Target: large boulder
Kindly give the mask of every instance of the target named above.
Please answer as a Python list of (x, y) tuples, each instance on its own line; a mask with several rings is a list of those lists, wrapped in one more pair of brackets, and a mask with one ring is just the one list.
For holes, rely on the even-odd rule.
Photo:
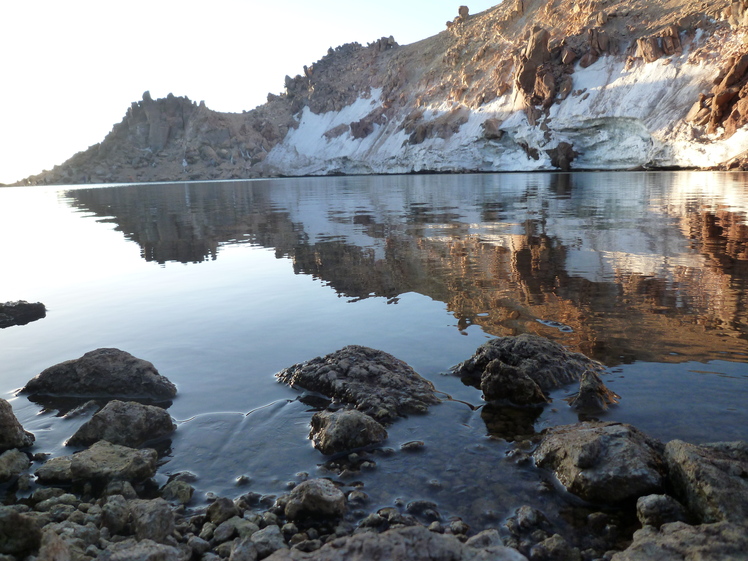
[(585, 371), (601, 372), (605, 369), (601, 364), (579, 353), (571, 352), (558, 343), (536, 335), (524, 334), (517, 336), (500, 337), (489, 341), (480, 346), (471, 358), (453, 368), (455, 374), (460, 376), (464, 382), (480, 388), (487, 399), (508, 399), (519, 404), (541, 403), (547, 400), (542, 393), (573, 382), (579, 381)]
[(156, 400), (165, 400), (173, 398), (176, 394), (176, 387), (165, 377), (160, 375), (152, 363), (135, 357), (124, 351), (112, 348), (103, 348), (86, 353), (80, 358), (63, 362), (46, 369), (28, 382), (22, 391), (30, 394), (83, 397), (101, 397), (140, 398)]
[(419, 561), (447, 560), (458, 561), (527, 561), (526, 557), (513, 549), (498, 545), (472, 547), (462, 543), (454, 536), (431, 532), (423, 526), (412, 526), (385, 531), (381, 534), (368, 532), (341, 538), (328, 543), (317, 551), (305, 552), (298, 549), (280, 550), (268, 557), (266, 561), (368, 561), (376, 559)]
[(0, 451), (17, 448), (23, 448), (31, 446), (35, 439), (34, 435), (24, 429), (13, 413), (12, 406), (7, 400), (0, 398)]
[(42, 318), (46, 317), (46, 309), (43, 303), (31, 303), (24, 301), (16, 301), (10, 302), (0, 303), (0, 328), (4, 328), (16, 325), (24, 325)]
[(0, 506), (0, 554), (9, 555), (14, 555), (20, 559), (33, 552), (38, 549), (41, 541), (41, 531), (35, 519), (20, 513), (11, 507)]
[(564, 487), (570, 492), (589, 502), (617, 503), (636, 499), (641, 496), (661, 492), (666, 472), (665, 463), (662, 455), (663, 445), (630, 425), (620, 423), (595, 421), (555, 427), (544, 431), (542, 441), (533, 454), (537, 466), (551, 469)]
[(85, 446), (90, 445), (100, 440), (106, 440), (112, 443), (132, 447), (138, 447), (146, 442), (169, 436), (176, 428), (171, 417), (163, 408), (154, 406), (145, 405), (135, 402), (125, 402), (114, 399), (79, 428), (66, 444), (72, 446)]
[(748, 443), (742, 441), (713, 443), (698, 446), (674, 439), (665, 446), (665, 456), (671, 481), (677, 495), (697, 518), (700, 522), (707, 523), (726, 521), (742, 524), (748, 524)]
[(387, 353), (363, 346), (351, 345), (323, 357), (318, 357), (307, 362), (294, 365), (276, 374), (277, 379), (292, 386), (319, 393), (355, 407), (380, 422), (387, 423), (394, 421), (397, 417), (413, 413), (424, 413), (430, 405), (438, 403), (433, 384), (416, 373), (409, 365)]
[(291, 491), (285, 507), (285, 515), (290, 519), (296, 519), (306, 516), (338, 517), (343, 515), (347, 509), (347, 503), (345, 495), (334, 483), (325, 479), (313, 479), (302, 482)]
[(345, 451), (364, 447), (384, 441), (388, 435), (386, 429), (379, 423), (367, 415), (357, 410), (343, 410), (334, 412), (326, 411), (317, 412), (313, 415), (311, 423), (310, 438), (313, 442), (315, 447), (324, 454), (330, 455)]
[(725, 522), (695, 526), (691, 526), (681, 522), (674, 522), (662, 526), (659, 530), (653, 526), (647, 526), (635, 532), (633, 541), (627, 549), (612, 556), (612, 561), (646, 561), (721, 560), (744, 560), (748, 551), (748, 532), (745, 525), (738, 525)]

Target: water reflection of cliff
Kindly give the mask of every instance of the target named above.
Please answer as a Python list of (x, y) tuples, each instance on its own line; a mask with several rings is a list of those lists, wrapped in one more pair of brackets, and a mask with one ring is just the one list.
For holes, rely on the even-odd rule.
[[(633, 174), (519, 175), (505, 176), (457, 176), (381, 178), (345, 178), (121, 187), (69, 191), (70, 204), (115, 222), (126, 237), (138, 243), (148, 261), (199, 262), (217, 257), (221, 245), (247, 243), (268, 247), (293, 261), (294, 271), (321, 279), (343, 296), (355, 299), (379, 296), (394, 300), (405, 292), (416, 292), (446, 303), (462, 330), (474, 324), (497, 336), (531, 331), (555, 338), (610, 365), (636, 359), (665, 361), (746, 358), (748, 337), (745, 296), (748, 279), (748, 230), (742, 210), (748, 178), (737, 185), (724, 186), (724, 175), (696, 174)], [(552, 320), (572, 329), (563, 331), (536, 320)]]

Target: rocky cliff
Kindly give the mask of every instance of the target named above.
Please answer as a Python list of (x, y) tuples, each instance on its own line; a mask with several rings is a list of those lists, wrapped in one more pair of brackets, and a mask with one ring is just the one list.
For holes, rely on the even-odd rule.
[(492, 9), (472, 16), (464, 6), (443, 32), (417, 43), (400, 47), (391, 36), (365, 46), (354, 43), (336, 48), (294, 78), (286, 77), (283, 95), (268, 95), (267, 104), (240, 114), (219, 113), (181, 97), (153, 100), (148, 93), (131, 106), (122, 122), (101, 142), (55, 168), (24, 180), (24, 184), (78, 183), (213, 179), (305, 175), (570, 169), (625, 169), (645, 167), (744, 167), (748, 148), (748, 0), (701, 2), (681, 0), (506, 0)]

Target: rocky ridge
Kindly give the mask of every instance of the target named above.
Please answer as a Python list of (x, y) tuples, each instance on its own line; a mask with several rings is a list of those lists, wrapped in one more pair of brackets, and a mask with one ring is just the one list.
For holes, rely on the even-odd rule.
[(51, 170), (23, 180), (21, 184), (53, 184), (243, 178), (284, 175), (569, 169), (615, 169), (645, 167), (741, 167), (747, 145), (748, 95), (748, 53), (744, 44), (747, 23), (745, 2), (694, 3), (683, 0), (644, 2), (637, 0), (508, 0), (482, 13), (471, 16), (466, 7), (436, 36), (402, 47), (390, 36), (364, 46), (353, 42), (336, 48), (295, 77), (286, 77), (284, 94), (269, 94), (267, 104), (240, 114), (219, 113), (181, 97), (153, 100), (147, 92), (103, 141)]

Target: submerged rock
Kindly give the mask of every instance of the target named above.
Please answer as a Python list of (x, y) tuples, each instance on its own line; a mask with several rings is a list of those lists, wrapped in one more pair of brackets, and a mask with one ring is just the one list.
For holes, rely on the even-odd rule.
[(460, 542), (455, 536), (435, 533), (421, 526), (412, 526), (387, 531), (380, 534), (368, 532), (342, 538), (330, 542), (317, 551), (305, 552), (298, 549), (281, 550), (268, 557), (267, 561), (368, 561), (376, 559), (406, 559), (410, 561), (452, 560), (457, 561), (527, 561), (526, 557), (513, 549), (498, 545), (486, 547), (471, 547)]
[(32, 445), (35, 439), (33, 434), (24, 430), (22, 426), (15, 416), (11, 405), (7, 400), (0, 398), (0, 451), (16, 448), (24, 448)]
[(145, 405), (135, 402), (125, 402), (114, 399), (79, 428), (66, 444), (71, 446), (90, 445), (100, 440), (106, 440), (112, 443), (136, 448), (146, 442), (162, 438), (172, 433), (176, 428), (170, 415), (160, 407)]
[(367, 415), (357, 410), (343, 410), (333, 412), (327, 411), (317, 412), (312, 416), (310, 435), (315, 447), (324, 454), (329, 455), (382, 442), (388, 437), (386, 429), (379, 423)]
[(674, 439), (665, 446), (665, 456), (671, 481), (677, 495), (700, 521), (706, 523), (725, 521), (748, 525), (748, 443), (742, 441), (734, 442), (721, 442), (698, 446)]
[(363, 346), (351, 345), (323, 357), (318, 357), (307, 362), (294, 365), (275, 375), (279, 380), (292, 386), (319, 393), (351, 405), (382, 423), (390, 423), (398, 417), (413, 413), (425, 413), (430, 405), (438, 403), (433, 384), (416, 373), (409, 365), (387, 353)]
[(538, 466), (551, 469), (564, 487), (570, 492), (588, 501), (606, 503), (617, 503), (662, 491), (666, 469), (662, 453), (663, 447), (660, 442), (646, 435), (631, 425), (611, 422), (584, 422), (576, 424), (554, 427), (545, 431), (542, 441), (533, 456)]
[(523, 334), (515, 337), (510, 336), (493, 339), (480, 346), (472, 357), (454, 368), (454, 373), (462, 378), (464, 382), (479, 388), (483, 391), (487, 400), (496, 399), (508, 399), (518, 404), (541, 403), (547, 401), (543, 392), (580, 380), (585, 371), (600, 372), (604, 370), (603, 365), (579, 353), (570, 352), (560, 344), (536, 335)]
[(22, 391), (31, 394), (85, 397), (94, 397), (105, 396), (131, 398), (144, 398), (156, 400), (172, 399), (176, 394), (176, 387), (165, 377), (160, 375), (152, 363), (135, 357), (127, 352), (112, 348), (103, 348), (86, 353), (80, 359), (69, 360), (48, 368), (29, 381)]
[(4, 328), (16, 325), (24, 325), (42, 318), (46, 317), (46, 309), (43, 303), (31, 303), (24, 301), (17, 301), (13, 302), (0, 303), (0, 328)]

